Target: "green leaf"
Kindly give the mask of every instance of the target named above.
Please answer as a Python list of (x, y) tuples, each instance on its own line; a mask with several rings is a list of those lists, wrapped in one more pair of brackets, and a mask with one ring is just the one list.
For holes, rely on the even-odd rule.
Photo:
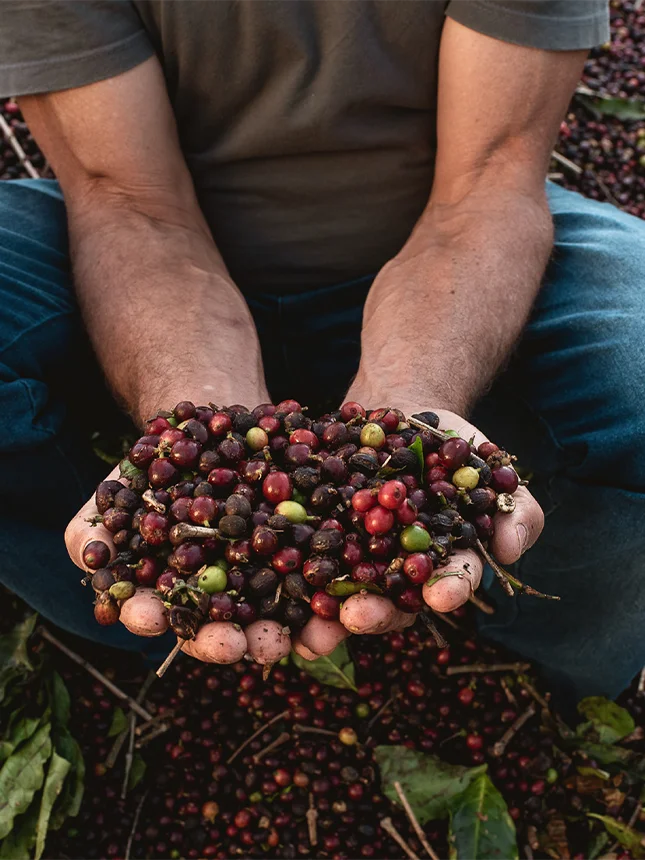
[(36, 842), (34, 860), (40, 860), (44, 850), (49, 821), (54, 804), (62, 791), (64, 782), (71, 767), (71, 763), (60, 756), (54, 751), (50, 760), (46, 779), (44, 784), (36, 830)]
[[(577, 707), (578, 713), (590, 723), (599, 741), (605, 744), (612, 744), (634, 731), (635, 723), (628, 711), (611, 701), (603, 697), (587, 697), (580, 701)], [(583, 730), (581, 734), (585, 735), (587, 731)]]
[(71, 763), (71, 768), (65, 781), (63, 790), (56, 803), (52, 812), (49, 824), (50, 830), (58, 830), (68, 817), (75, 817), (79, 812), (84, 792), (85, 765), (80, 747), (68, 730), (64, 729), (58, 733), (55, 742), (55, 746), (57, 753)]
[(10, 731), (9, 737), (3, 740), (0, 746), (0, 762), (4, 761), (9, 758), (19, 745), (31, 737), (36, 731), (41, 722), (41, 718), (27, 718), (26, 717), (17, 721)]
[(609, 835), (605, 830), (595, 835), (593, 839), (592, 839), (586, 854), (588, 860), (595, 860), (602, 855), (610, 839)]
[(633, 778), (640, 781), (645, 780), (645, 757), (641, 754), (616, 745), (606, 745), (598, 743), (584, 742), (578, 742), (575, 747), (589, 758), (605, 766), (623, 771)]
[(114, 711), (110, 727), (108, 731), (108, 737), (113, 737), (120, 734), (128, 729), (129, 722), (124, 712), (120, 707), (116, 707)]
[(51, 727), (49, 723), (40, 728), (27, 742), (6, 761), (0, 770), (0, 838), (6, 837), (11, 830), (15, 816), (26, 811), (35, 794), (43, 785), (45, 779), (44, 766), (52, 752)]
[(346, 642), (342, 642), (329, 656), (324, 656), (312, 661), (306, 660), (292, 651), (292, 659), (295, 665), (326, 685), (342, 689), (357, 690), (355, 683), (355, 668), (348, 651)]
[(70, 698), (69, 693), (64, 682), (58, 673), (54, 671), (51, 676), (50, 689), (50, 699), (52, 711), (53, 722), (58, 725), (65, 726), (69, 723), (70, 715)]
[(463, 792), (472, 781), (487, 771), (486, 765), (470, 768), (446, 763), (435, 756), (419, 753), (406, 747), (385, 745), (375, 747), (375, 757), (380, 770), (383, 789), (386, 795), (391, 801), (398, 803), (399, 799), (393, 785), (395, 781), (399, 781), (418, 819), (422, 825), (429, 821), (444, 817), (448, 814), (450, 801)]
[(36, 832), (39, 810), (39, 804), (36, 799), (30, 806), (27, 812), (16, 817), (11, 831), (8, 835), (0, 844), (0, 860), (30, 860), (32, 850), (36, 840)]
[(125, 457), (119, 464), (120, 476), (125, 478), (131, 480), (138, 475), (142, 474), (142, 470), (139, 469), (134, 465)]
[(7, 685), (15, 678), (19, 676), (24, 676), (34, 671), (34, 667), (29, 657), (27, 646), (28, 640), (33, 632), (37, 618), (37, 613), (34, 613), (16, 625), (11, 632), (0, 637), (0, 702), (4, 699)]
[(645, 101), (641, 99), (614, 98), (599, 96), (590, 96), (586, 94), (576, 93), (576, 100), (590, 111), (598, 121), (607, 116), (614, 117), (620, 120), (645, 120)]
[(637, 860), (645, 857), (645, 834), (634, 829), (610, 816), (606, 816), (593, 813), (587, 813), (588, 817), (599, 820), (604, 826), (608, 833), (624, 847), (629, 850), (633, 857)]
[(444, 431), (446, 435), (455, 438), (461, 438), (459, 433), (457, 431), (450, 429), (448, 429)]
[(610, 774), (606, 771), (591, 767), (585, 766), (577, 766), (576, 769), (579, 774), (583, 776), (594, 776), (606, 781), (610, 779)]
[(419, 466), (422, 477), (424, 472), (425, 460), (423, 450), (423, 444), (420, 437), (418, 436), (410, 446), (408, 446), (410, 450), (414, 452), (417, 457), (418, 463), (419, 461)]
[(486, 773), (482, 773), (470, 784), (462, 794), (454, 798), (450, 806), (450, 857), (462, 860), (516, 860), (518, 853), (516, 838), (515, 825), (508, 812), (506, 802)]
[(138, 785), (145, 775), (147, 764), (139, 754), (135, 754), (133, 759), (128, 781), (128, 791), (133, 790)]

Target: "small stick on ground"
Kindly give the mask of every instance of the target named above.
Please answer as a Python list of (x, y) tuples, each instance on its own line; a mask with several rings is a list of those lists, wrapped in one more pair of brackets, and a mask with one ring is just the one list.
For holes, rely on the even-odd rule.
[[(110, 769), (113, 767), (128, 736), (129, 728), (125, 728), (115, 739), (112, 747), (109, 752), (105, 762), (105, 767)], [(142, 686), (136, 698), (137, 704), (143, 704), (146, 695), (152, 683), (156, 678), (156, 674), (152, 671), (150, 671)], [(140, 727), (135, 728), (138, 734), (142, 729), (149, 726), (159, 719), (159, 716), (155, 716)]]
[(183, 648), (187, 640), (178, 638), (177, 643), (163, 662), (159, 667), (156, 672), (157, 677), (161, 678), (178, 654)]
[(129, 860), (131, 851), (132, 844), (143, 806), (148, 794), (147, 790), (142, 796), (137, 806), (133, 820), (132, 826), (129, 835), (124, 855), (124, 860)]
[(40, 175), (24, 151), (13, 130), (0, 113), (0, 128), (4, 134), (15, 153), (20, 163), (31, 178), (40, 178)]
[(530, 664), (526, 663), (517, 662), (513, 663), (483, 664), (472, 664), (447, 667), (446, 672), (447, 676), (462, 674), (485, 674), (491, 672), (513, 672), (520, 673), (530, 669)]
[(136, 741), (135, 746), (136, 749), (140, 749), (159, 736), (172, 728), (172, 722), (167, 722), (159, 723), (143, 737)]
[(424, 610), (420, 614), (421, 620), (432, 636), (438, 648), (441, 649), (448, 647), (448, 642), (441, 634), (434, 623), (426, 613)]
[(253, 756), (253, 760), (254, 764), (258, 764), (265, 755), (287, 742), (291, 738), (291, 734), (288, 732), (283, 732), (274, 740), (268, 744), (268, 745)]
[(577, 175), (581, 175), (583, 171), (579, 166), (562, 155), (554, 150), (553, 149), (551, 156), (555, 161), (561, 165)]
[(387, 700), (370, 720), (367, 725), (367, 730), (371, 731), (372, 728), (378, 721), (385, 712), (390, 709), (394, 701), (394, 697)]
[(121, 799), (125, 800), (127, 795), (127, 791), (131, 769), (133, 761), (134, 755), (135, 731), (136, 719), (135, 715), (131, 713), (129, 717), (130, 722), (128, 750), (126, 754), (125, 770), (123, 783), (121, 793)]
[(308, 830), (309, 840), (312, 847), (316, 846), (318, 842), (317, 833), (317, 826), (318, 812), (315, 805), (313, 792), (309, 792), (309, 807), (306, 816)]
[(432, 609), (433, 614), (435, 615), (442, 621), (452, 628), (460, 632), (463, 632), (462, 629), (457, 622), (454, 621), (448, 614), (440, 612), (434, 609)]
[(500, 681), (500, 685), (508, 701), (513, 707), (517, 707), (517, 700), (510, 688), (507, 681), (503, 677)]
[(546, 698), (543, 697), (529, 681), (524, 678), (519, 678), (518, 682), (529, 694), (544, 710), (549, 711), (550, 709), (549, 703)]
[(640, 674), (637, 689), (637, 696), (645, 696), (645, 668), (643, 668)]
[(244, 749), (256, 738), (278, 721), (287, 718), (290, 712), (288, 709), (275, 716), (265, 724), (258, 729), (255, 733), (248, 738), (231, 754), (226, 763), (230, 765), (243, 749)]
[(380, 824), (382, 828), (399, 846), (411, 860), (421, 860), (414, 852), (409, 845), (394, 826), (390, 818), (388, 817), (381, 819)]
[(500, 740), (494, 744), (491, 751), (493, 756), (498, 757), (502, 756), (508, 744), (528, 720), (536, 714), (536, 706), (532, 701), (527, 708), (514, 722), (504, 734)]
[(128, 705), (130, 709), (143, 719), (147, 721), (151, 719), (153, 715), (141, 706), (136, 700), (129, 696), (86, 660), (65, 645), (52, 634), (45, 627), (39, 627), (40, 635), (76, 663), (82, 667), (105, 686), (108, 690)]
[(171, 721), (174, 714), (174, 710), (170, 709), (154, 716), (153, 719), (141, 725), (137, 725), (135, 732), (138, 737), (157, 727), (161, 723), (165, 721)]
[(473, 605), (485, 614), (490, 615), (495, 614), (495, 609), (474, 593), (471, 593), (468, 599)]
[(411, 806), (402, 788), (400, 782), (394, 781), (393, 785), (409, 820), (428, 856), (434, 860), (441, 860), (428, 842), (425, 833), (421, 827)]
[(338, 733), (333, 731), (321, 728), (302, 725), (303, 724), (294, 724), (293, 727), (294, 732), (299, 733), (303, 733), (318, 734), (326, 736), (337, 737)]
[(510, 597), (514, 596), (513, 587), (526, 594), (548, 600), (554, 600), (559, 601), (560, 597), (556, 595), (551, 595), (543, 593), (524, 583), (509, 573), (500, 566), (490, 554), (484, 546), (482, 542), (478, 538), (476, 545), (481, 555), (493, 570), (503, 588)]

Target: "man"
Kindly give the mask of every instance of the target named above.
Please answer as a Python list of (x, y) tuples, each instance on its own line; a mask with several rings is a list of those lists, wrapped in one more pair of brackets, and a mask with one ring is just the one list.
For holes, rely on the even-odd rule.
[[(307, 403), (351, 399), (372, 406), (440, 410), (443, 425), (471, 435), (467, 415), (490, 437), (516, 452), (534, 475), (533, 487), (548, 518), (544, 535), (530, 554), (545, 517), (526, 489), (513, 516), (499, 523), (493, 549), (529, 583), (563, 597), (558, 605), (530, 598), (496, 599), (497, 613), (482, 623), (482, 632), (537, 661), (562, 695), (618, 694), (644, 663), (645, 575), (641, 521), (645, 508), (645, 461), (639, 449), (643, 426), (645, 225), (618, 211), (545, 183), (550, 152), (589, 48), (607, 39), (607, 10), (601, 1), (516, 0), (237, 2), (12, 0), (3, 4), (0, 32), (0, 92), (18, 96), (25, 118), (61, 183), (36, 182), (4, 183), (0, 190), (2, 545), (4, 582), (63, 627), (99, 638), (73, 566), (64, 561), (60, 528), (99, 478), (85, 429), (109, 414), (93, 360), (84, 351), (83, 326), (114, 398), (138, 422), (181, 399), (253, 405), (290, 395)], [(295, 645), (308, 658), (330, 650), (349, 631), (314, 621)], [(98, 535), (85, 524), (91, 501), (67, 528), (67, 545), (77, 566), (85, 543)], [(452, 609), (466, 598), (457, 577), (435, 585), (436, 609)], [(410, 622), (376, 603), (357, 633)], [(473, 553), (460, 553), (445, 570), (467, 569), (468, 587), (478, 585), (483, 567)], [(125, 632), (107, 631), (101, 641), (123, 645)]]

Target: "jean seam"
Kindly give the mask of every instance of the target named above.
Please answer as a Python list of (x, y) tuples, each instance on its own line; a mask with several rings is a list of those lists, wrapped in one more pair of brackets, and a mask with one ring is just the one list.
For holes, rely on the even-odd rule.
[[(37, 407), (32, 395), (30, 387), (25, 379), (18, 379), (19, 384), (23, 387), (27, 394), (31, 406), (32, 416), (32, 423), (34, 423), (37, 412)], [(38, 430), (52, 439), (56, 434), (56, 432), (44, 426), (39, 426)]]

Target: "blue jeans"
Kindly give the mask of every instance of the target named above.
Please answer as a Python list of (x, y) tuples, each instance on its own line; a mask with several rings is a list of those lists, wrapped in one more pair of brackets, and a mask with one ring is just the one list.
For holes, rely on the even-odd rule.
[[(645, 436), (645, 224), (613, 208), (549, 184), (548, 193), (556, 230), (556, 243), (545, 281), (522, 339), (507, 368), (477, 408), (473, 419), (485, 433), (518, 454), (521, 463), (533, 474), (532, 489), (546, 512), (546, 528), (536, 546), (516, 565), (516, 574), (539, 589), (561, 595), (561, 603), (500, 596), (495, 582), (487, 586), (498, 607), (495, 616), (479, 621), (482, 633), (538, 663), (555, 691), (572, 699), (594, 694), (617, 695), (645, 663), (645, 457), (640, 448)], [(105, 423), (123, 420), (104, 387), (83, 331), (71, 286), (63, 201), (53, 181), (27, 180), (0, 184), (0, 580), (59, 626), (91, 639), (135, 650), (141, 644), (120, 627), (99, 629), (90, 610), (91, 594), (77, 584), (81, 575), (66, 557), (62, 529), (107, 470), (91, 452), (90, 431)], [(372, 278), (291, 296), (248, 295), (261, 340), (268, 383), (273, 397), (293, 396), (308, 402), (339, 402), (358, 364), (362, 308)]]

